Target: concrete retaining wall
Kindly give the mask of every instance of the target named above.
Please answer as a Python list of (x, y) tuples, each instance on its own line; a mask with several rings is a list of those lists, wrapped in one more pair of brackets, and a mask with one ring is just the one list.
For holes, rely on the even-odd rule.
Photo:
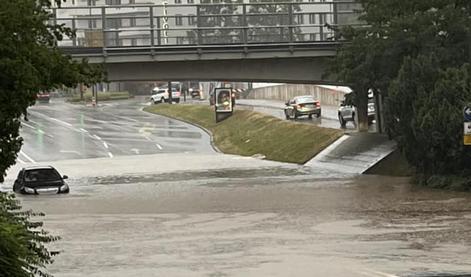
[(286, 101), (296, 96), (305, 95), (312, 95), (316, 99), (320, 100), (322, 105), (328, 105), (339, 106), (340, 101), (344, 99), (345, 91), (340, 90), (336, 90), (315, 85), (310, 85), (287, 84), (283, 85), (279, 85), (271, 86), (267, 87), (255, 88), (251, 90), (247, 97), (249, 99), (260, 99), (277, 100)]

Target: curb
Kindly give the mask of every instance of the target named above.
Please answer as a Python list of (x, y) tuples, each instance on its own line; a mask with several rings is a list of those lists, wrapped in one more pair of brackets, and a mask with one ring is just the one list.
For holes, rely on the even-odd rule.
[(198, 124), (181, 119), (166, 115), (162, 115), (162, 114), (144, 111), (145, 106), (144, 108), (139, 109), (143, 112), (148, 114), (152, 114), (161, 116), (178, 121), (180, 121), (193, 126), (201, 129), (209, 135), (210, 139), (210, 144), (213, 149), (218, 153), (223, 153), (215, 144), (213, 135), (211, 131)]

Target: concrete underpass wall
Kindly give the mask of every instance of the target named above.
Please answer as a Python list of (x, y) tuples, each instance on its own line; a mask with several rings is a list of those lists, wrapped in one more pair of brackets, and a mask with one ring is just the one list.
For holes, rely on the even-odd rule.
[(343, 99), (346, 92), (346, 89), (335, 89), (326, 86), (313, 85), (297, 84), (285, 84), (281, 85), (277, 85), (265, 87), (255, 88), (251, 90), (247, 97), (249, 99), (259, 99), (278, 100), (285, 101), (296, 96), (307, 95), (312, 95), (316, 99), (320, 100), (321, 104), (325, 105), (329, 105), (338, 106)]

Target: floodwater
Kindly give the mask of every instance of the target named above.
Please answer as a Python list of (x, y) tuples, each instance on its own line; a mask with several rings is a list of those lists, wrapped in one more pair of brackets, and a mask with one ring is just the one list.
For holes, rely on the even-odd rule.
[(471, 274), (471, 194), (427, 189), (410, 185), (408, 179), (373, 176), (360, 176), (313, 167), (293, 165), (217, 153), (212, 149), (208, 135), (196, 127), (163, 117), (142, 113), (142, 100), (136, 99), (98, 108), (69, 105), (61, 102), (38, 106), (30, 110), (30, 121), (24, 124), (22, 132), (26, 142), (17, 164), (9, 171), (5, 183), (0, 185), (0, 190), (11, 191), (13, 181), (22, 166), (34, 164), (51, 165), (69, 177), (70, 195), (56, 195), (18, 196), (24, 208), (46, 213), (44, 228), (63, 239), (49, 245), (49, 249), (62, 251), (48, 270), (55, 276), (117, 276), (195, 276), (199, 277), (336, 276), (453, 276)]
[(434, 276), (471, 273), (471, 194), (433, 190), (411, 186), (406, 178), (389, 178), (374, 176), (343, 178), (326, 177), (304, 168), (271, 167), (273, 168), (196, 171), (184, 171), (170, 173), (109, 176), (99, 176), (71, 180), (72, 193), (66, 196), (53, 196), (21, 197), (24, 207), (47, 212), (45, 228), (62, 237), (52, 248), (64, 251), (49, 269), (57, 276), (316, 276)]

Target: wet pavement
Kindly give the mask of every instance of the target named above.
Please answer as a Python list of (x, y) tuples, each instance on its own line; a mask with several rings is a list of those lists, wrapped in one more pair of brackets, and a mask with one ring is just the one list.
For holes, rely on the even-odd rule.
[[(214, 153), (204, 133), (185, 124), (157, 116), (144, 114), (138, 109), (142, 104), (135, 100), (93, 110), (59, 103), (47, 107), (33, 108), (31, 114), (57, 115), (57, 119), (73, 126), (36, 115), (36, 120), (45, 124), (40, 130), (59, 139), (48, 147), (52, 154), (48, 162), (70, 177), (71, 194), (64, 195), (19, 196), (25, 209), (46, 212), (45, 228), (63, 239), (50, 245), (50, 249), (63, 251), (49, 268), (55, 276), (281, 276), (445, 276), (471, 274), (471, 194), (427, 189), (410, 185), (408, 179), (344, 174), (326, 169), (288, 164)], [(74, 130), (82, 128), (106, 141), (124, 141), (115, 148), (142, 147), (140, 142), (128, 144), (124, 138), (136, 139), (143, 136), (138, 130), (149, 124), (147, 134), (153, 143), (158, 143), (169, 152), (162, 153), (155, 147), (147, 156), (113, 148), (113, 157), (108, 157), (105, 149), (85, 132)], [(37, 154), (36, 133), (31, 129), (25, 144), (26, 153), (39, 160), (48, 158), (47, 152)], [(177, 140), (180, 144), (165, 143), (173, 137), (161, 134), (170, 131), (168, 126), (184, 127), (183, 131), (202, 135), (183, 136)], [(96, 158), (52, 151), (66, 145), (82, 153), (91, 146)], [(2, 190), (11, 191), (12, 182), (21, 164), (11, 169)], [(81, 111), (86, 119), (81, 127), (77, 117)], [(77, 142), (73, 135), (84, 137), (84, 145)], [(106, 125), (116, 126), (110, 130)]]
[(104, 157), (113, 158), (114, 156), (188, 152), (209, 153), (214, 151), (210, 144), (209, 135), (200, 129), (188, 124), (140, 111), (147, 104), (144, 98), (138, 98), (120, 102), (106, 103), (97, 108), (89, 106), (68, 104), (56, 98), (49, 104), (38, 104), (28, 110), (28, 121), (23, 121), (23, 127), (21, 133), (25, 142), (19, 157), (19, 163), (36, 162), (69, 159), (80, 159)]

